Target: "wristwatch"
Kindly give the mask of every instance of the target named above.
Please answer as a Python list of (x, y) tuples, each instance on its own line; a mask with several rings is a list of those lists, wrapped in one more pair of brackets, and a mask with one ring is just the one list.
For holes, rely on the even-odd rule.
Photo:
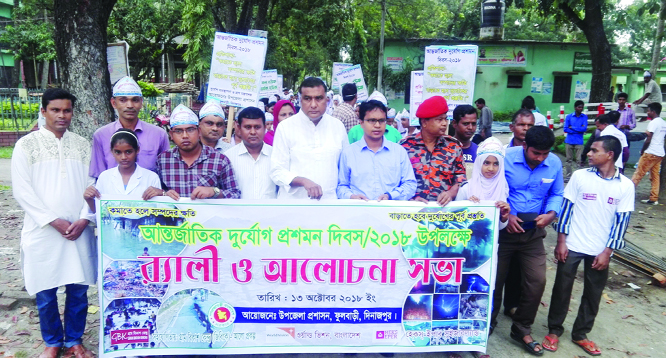
[(213, 189), (214, 193), (213, 198), (217, 198), (218, 197), (220, 193), (220, 189), (217, 187), (213, 187)]

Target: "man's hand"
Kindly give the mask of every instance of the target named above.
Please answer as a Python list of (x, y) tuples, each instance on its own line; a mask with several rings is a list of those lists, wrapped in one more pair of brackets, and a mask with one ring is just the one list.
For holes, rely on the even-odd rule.
[(61, 235), (65, 236), (66, 234), (67, 229), (69, 228), (71, 224), (69, 221), (62, 219), (58, 218), (50, 223), (49, 225), (50, 225), (58, 231)]
[(611, 255), (611, 254), (613, 250), (609, 248), (606, 248), (603, 252), (596, 256), (592, 264), (591, 268), (597, 270), (602, 271), (608, 268)]
[(213, 187), (205, 187), (199, 186), (195, 188), (191, 194), (191, 198), (192, 200), (199, 199), (205, 199), (213, 197), (215, 194)]
[[(568, 257), (568, 253), (569, 251), (567, 246), (565, 240), (560, 240), (558, 237), (558, 241), (554, 251), (554, 255), (556, 259), (560, 262), (564, 263)], [(558, 234), (566, 237), (563, 233)]]
[(409, 200), (412, 201), (417, 201), (423, 203), (428, 204), (428, 200), (425, 199), (419, 196), (417, 196)]
[(445, 206), (454, 199), (448, 191), (444, 191), (440, 193), (437, 198), (437, 203), (443, 207), (444, 206)]
[(535, 221), (538, 228), (544, 228), (549, 225), (554, 221), (556, 217), (556, 213), (553, 211), (549, 211), (548, 213), (542, 214), (536, 217)]
[(304, 181), (303, 186), (306, 190), (309, 198), (320, 200), (323, 194), (323, 188), (322, 190), (321, 186), (309, 179), (305, 178)]
[(87, 200), (91, 200), (95, 198), (101, 198), (101, 194), (99, 192), (95, 187), (91, 185), (84, 191), (84, 199)]
[(501, 201), (497, 201), (494, 206), (500, 210), (500, 219), (502, 222), (506, 222), (510, 213), (511, 209), (509, 204), (507, 202)]
[(165, 195), (165, 191), (161, 189), (150, 186), (144, 192), (142, 196), (143, 200), (148, 200), (154, 197), (159, 196), (163, 196)]
[(377, 200), (379, 201), (386, 200), (390, 200), (389, 197), (389, 195), (385, 193), (385, 194), (380, 195)]
[(180, 195), (176, 191), (172, 189), (173, 190), (169, 190), (164, 193), (164, 195), (171, 198), (176, 201), (179, 201), (180, 197)]
[(621, 124), (620, 129), (630, 129), (629, 125), (622, 125)]
[(365, 195), (359, 194), (354, 194), (350, 196), (350, 199), (356, 199), (368, 201), (369, 200)]
[(508, 223), (506, 228), (508, 233), (514, 234), (517, 233), (524, 233), (525, 231), (520, 224), (523, 223), (523, 220), (512, 214), (508, 214)]
[(469, 197), (468, 200), (475, 203), (479, 203), (480, 201), (481, 200), (477, 197), (473, 195)]
[(89, 224), (89, 220), (85, 219), (79, 219), (73, 223), (66, 229), (65, 233), (66, 234), (62, 236), (68, 240), (69, 240), (73, 241), (79, 238), (79, 237), (83, 231), (88, 225)]

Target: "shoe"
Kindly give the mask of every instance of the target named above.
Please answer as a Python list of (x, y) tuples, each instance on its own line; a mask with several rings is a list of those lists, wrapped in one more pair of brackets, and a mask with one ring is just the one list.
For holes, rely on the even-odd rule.
[(652, 201), (648, 199), (644, 200), (641, 200), (641, 202), (649, 205), (657, 205), (660, 203), (657, 201)]
[(96, 356), (91, 351), (86, 349), (82, 344), (78, 344), (71, 347), (65, 350), (65, 352), (62, 356), (61, 358), (96, 358)]
[(58, 355), (61, 349), (61, 347), (46, 347), (44, 351), (37, 357), (40, 358), (56, 358)]

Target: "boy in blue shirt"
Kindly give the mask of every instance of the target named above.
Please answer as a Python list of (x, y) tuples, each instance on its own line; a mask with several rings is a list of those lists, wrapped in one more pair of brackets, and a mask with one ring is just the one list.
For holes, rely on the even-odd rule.
[(577, 165), (576, 170), (582, 167), (582, 154), (584, 146), (584, 141), (583, 136), (587, 129), (588, 118), (586, 114), (582, 113), (584, 108), (584, 102), (579, 100), (574, 103), (575, 112), (567, 115), (565, 119), (563, 130), (567, 135), (565, 139), (566, 155), (566, 170), (565, 177), (568, 181), (573, 172), (572, 167), (573, 162), (575, 161)]

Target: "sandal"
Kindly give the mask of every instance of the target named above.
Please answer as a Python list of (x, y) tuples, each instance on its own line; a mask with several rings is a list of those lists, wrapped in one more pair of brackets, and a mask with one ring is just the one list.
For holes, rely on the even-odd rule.
[[(518, 334), (512, 331), (509, 336), (514, 340), (518, 342), (524, 347), (526, 351), (534, 355), (539, 356), (543, 355), (544, 352), (543, 347), (541, 344), (533, 340), (532, 342), (528, 343), (524, 342), (523, 337), (522, 337)], [(542, 347), (538, 351), (534, 349), (538, 347)]]
[(546, 350), (552, 352), (556, 352), (558, 348), (559, 339), (557, 338), (553, 338), (548, 335), (546, 335), (543, 342), (542, 343), (542, 347)]
[(600, 350), (594, 342), (587, 339), (583, 339), (585, 340), (574, 341), (574, 340), (571, 341), (580, 347), (588, 354), (592, 356), (597, 356), (601, 355), (601, 351)]

